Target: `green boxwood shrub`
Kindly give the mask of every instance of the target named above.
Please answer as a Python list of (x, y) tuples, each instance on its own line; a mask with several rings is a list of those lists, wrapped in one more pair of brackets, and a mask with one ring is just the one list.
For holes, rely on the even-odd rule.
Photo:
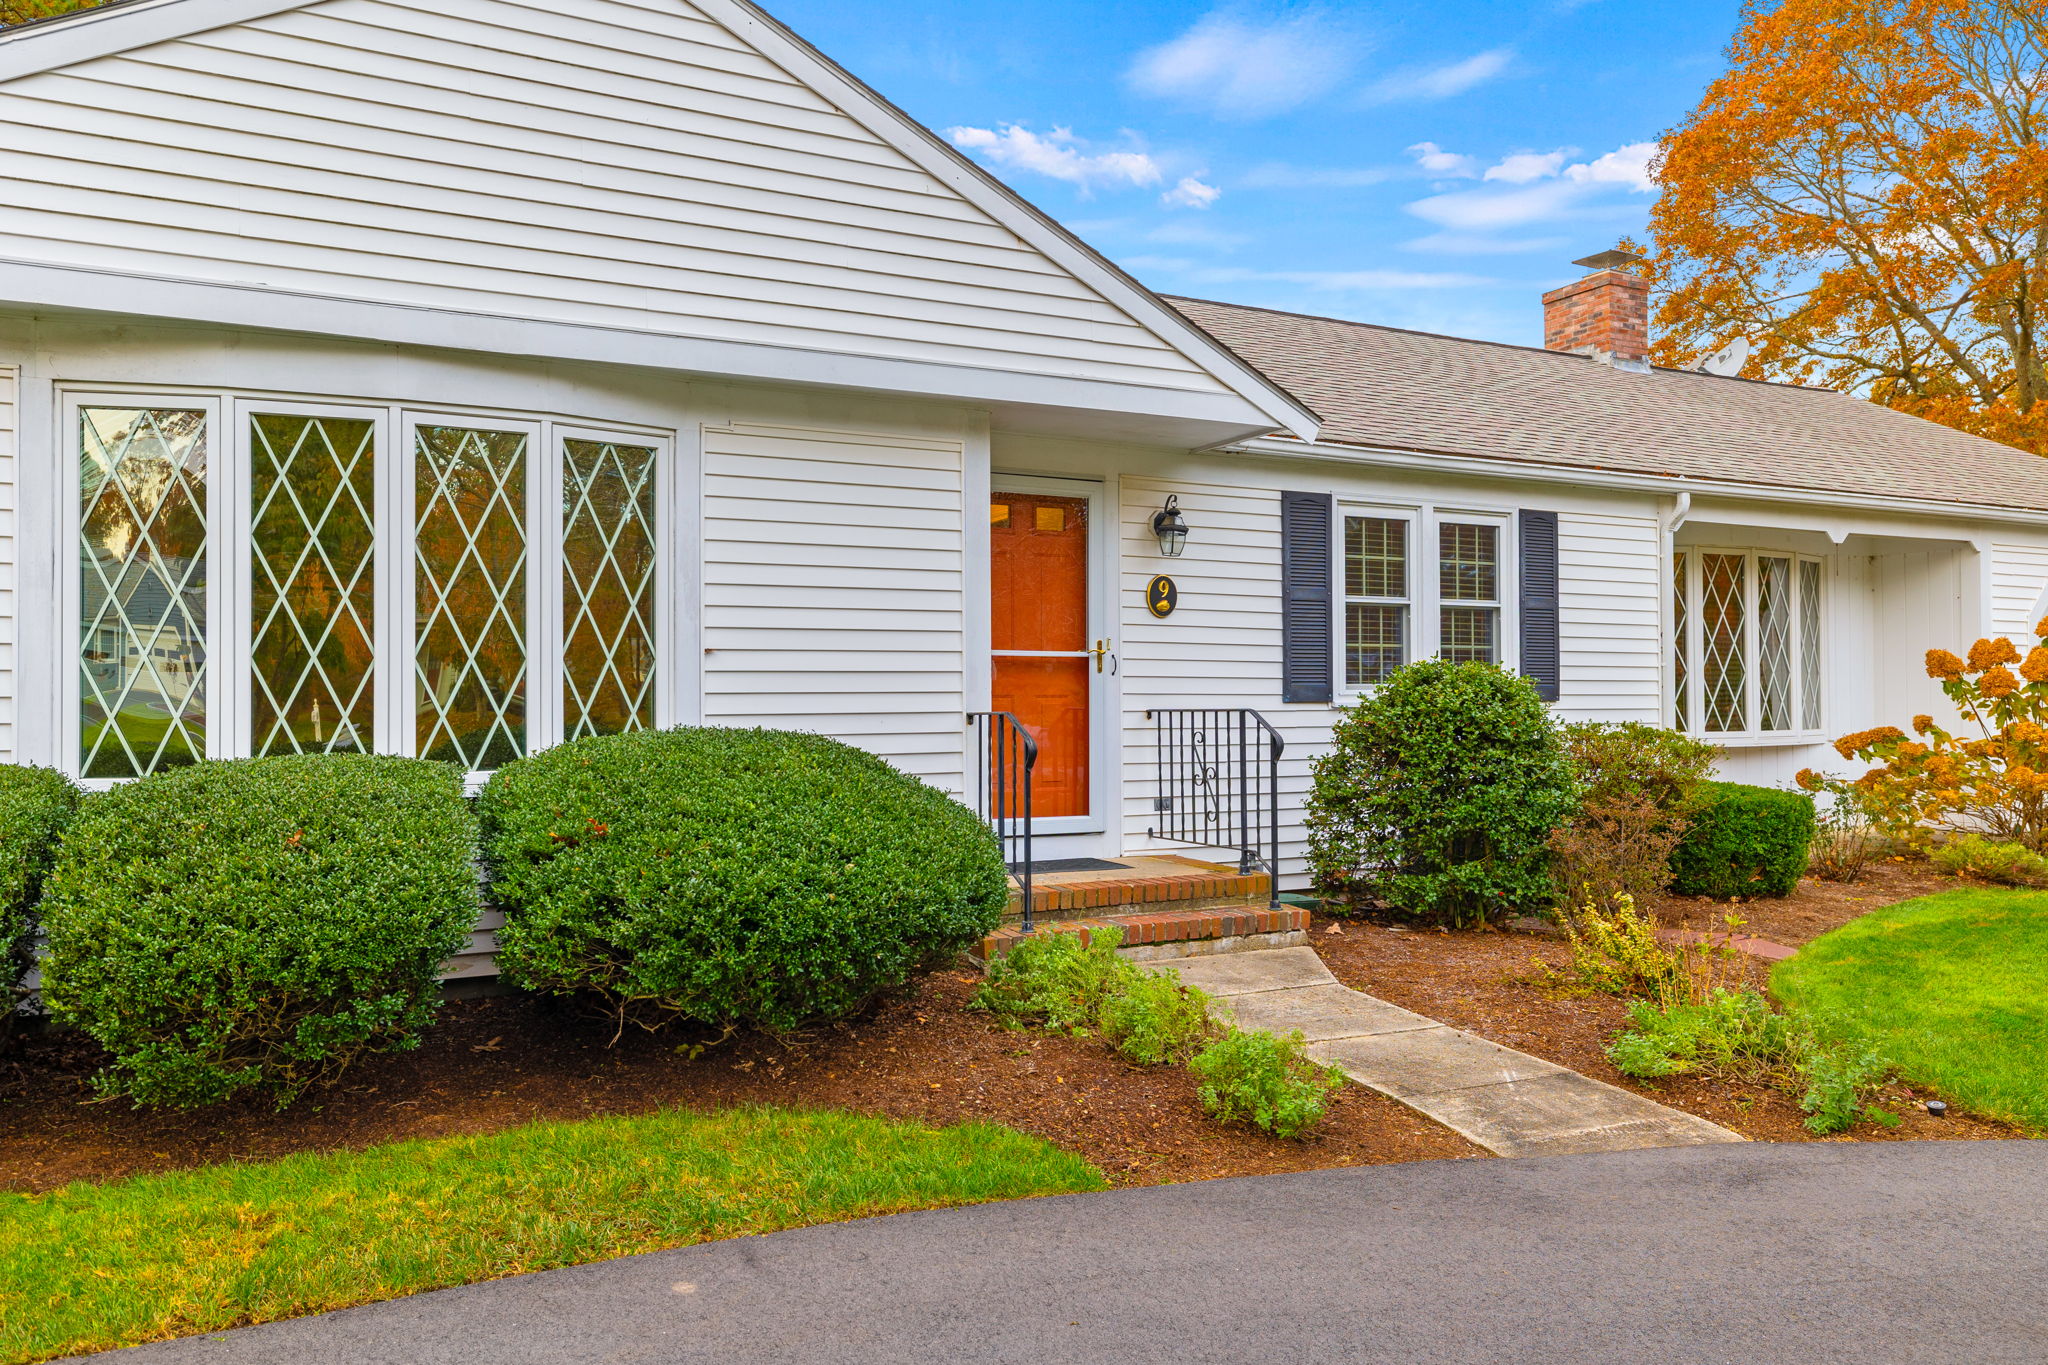
[(1673, 892), (1722, 898), (1789, 895), (1805, 870), (1816, 821), (1813, 800), (1808, 794), (1726, 782), (1702, 783), (1685, 836), (1672, 854)]
[(33, 914), (56, 849), (59, 834), (75, 815), (81, 798), (78, 788), (64, 775), (46, 768), (0, 764), (0, 987), (0, 1035), (4, 1035), (15, 1015), (20, 985), (30, 963), (30, 946), (34, 925)]
[(499, 768), (479, 800), (494, 899), (508, 915), (500, 935), (499, 969), (515, 983), (551, 993), (592, 993), (623, 1021), (679, 1017), (713, 1027), (784, 1031), (846, 1015), (915, 973), (946, 961), (995, 927), (1010, 894), (1002, 856), (992, 832), (964, 805), (860, 750), (819, 736), (760, 730), (689, 728), (586, 738)]
[(44, 998), (52, 1012), (93, 1036), (113, 1055), (100, 1088), (148, 1104), (197, 1107), (254, 1087), (274, 1092), (280, 1106), (368, 1052), (412, 1046), (439, 999), (439, 966), (465, 944), (479, 912), (474, 823), (455, 767), (421, 760), (355, 755), (307, 755), (195, 764), (115, 788), (88, 801), (67, 832), (45, 888)]
[(1550, 716), (1530, 683), (1495, 666), (1434, 660), (1407, 664), (1343, 715), (1334, 729), (1334, 750), (1317, 761), (1307, 815), (1310, 865), (1322, 894), (1357, 905), (1374, 900), (1397, 912), (1451, 924), (1470, 924), (1504, 912), (1544, 908), (1554, 897), (1547, 840), (1575, 806), (1574, 781)]

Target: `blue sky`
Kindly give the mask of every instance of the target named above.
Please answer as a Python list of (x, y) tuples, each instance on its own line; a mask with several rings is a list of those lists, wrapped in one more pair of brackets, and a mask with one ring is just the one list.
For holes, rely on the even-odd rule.
[(1156, 290), (1528, 344), (1541, 344), (1539, 293), (1580, 274), (1568, 262), (1641, 230), (1651, 198), (1642, 169), (1651, 143), (1698, 102), (1737, 20), (1738, 0), (1390, 0), (1370, 5), (1208, 7), (1155, 0), (767, 0), (776, 15)]

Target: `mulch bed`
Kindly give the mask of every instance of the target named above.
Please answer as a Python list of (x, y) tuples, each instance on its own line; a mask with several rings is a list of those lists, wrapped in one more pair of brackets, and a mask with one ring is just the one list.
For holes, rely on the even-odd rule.
[(1720, 931), (1725, 928), (1724, 917), (1732, 912), (1747, 922), (1741, 932), (1792, 947), (1801, 946), (1826, 932), (1879, 907), (1976, 884), (1938, 873), (1923, 859), (1886, 858), (1869, 863), (1862, 880), (1852, 883), (1831, 882), (1809, 877), (1802, 880), (1791, 896), (1734, 903), (1719, 902), (1703, 897), (1663, 897), (1651, 908), (1660, 922), (1670, 927)]
[(1364, 1164), (1487, 1155), (1483, 1150), (1392, 1100), (1352, 1085), (1337, 1092), (1323, 1127), (1307, 1141), (1285, 1141), (1215, 1123), (1200, 1110), (1194, 1078), (1183, 1067), (1131, 1067), (1097, 1040), (1008, 1031), (964, 1007), (979, 976), (945, 971), (861, 1018), (786, 1044), (755, 1037), (687, 1056), (684, 1036), (632, 1033), (610, 1048), (611, 1027), (530, 998), (500, 997), (449, 1004), (416, 1052), (370, 1059), (331, 1090), (314, 1094), (282, 1114), (256, 1101), (186, 1114), (136, 1111), (123, 1102), (92, 1102), (87, 1076), (101, 1061), (95, 1046), (73, 1033), (29, 1037), (0, 1066), (0, 1188), (23, 1191), (236, 1159), (269, 1159), (297, 1151), (351, 1149), (394, 1140), (494, 1131), (537, 1119), (571, 1119), (679, 1106), (707, 1110), (747, 1103), (849, 1109), (937, 1125), (980, 1119), (1037, 1134), (1092, 1161), (1117, 1184), (1143, 1185)]
[[(1830, 1139), (1818, 1139), (1805, 1128), (1796, 1100), (1768, 1087), (1684, 1075), (1646, 1084), (1624, 1076), (1605, 1059), (1603, 1046), (1625, 1023), (1626, 1001), (1606, 995), (1563, 995), (1543, 983), (1538, 962), (1561, 968), (1570, 962), (1567, 946), (1555, 935), (1511, 932), (1441, 932), (1399, 927), (1366, 919), (1334, 920), (1318, 916), (1311, 931), (1315, 947), (1338, 979), (1348, 986), (1728, 1127), (1753, 1139), (1774, 1141), (2010, 1138), (2023, 1135), (2009, 1126), (1953, 1112), (1944, 1119), (1929, 1117), (1909, 1087), (1893, 1086), (1879, 1102), (1903, 1118), (1897, 1129), (1866, 1122)], [(1802, 923), (1818, 924), (1834, 908), (1837, 924), (1864, 913), (1836, 891), (1878, 894), (1881, 904), (1923, 892), (1896, 889), (1906, 884), (1903, 875), (1881, 889), (1875, 882), (1847, 888), (1803, 882), (1797, 902), (1766, 921), (1765, 901), (1740, 908), (1752, 921), (1746, 932), (1783, 942), (1799, 942), (1823, 932), (1829, 923), (1794, 939), (1788, 931)], [(1727, 964), (1735, 980), (1762, 987), (1769, 964), (1742, 957)], [(1727, 904), (1706, 903), (1714, 916), (1691, 927), (1718, 928)]]
[[(685, 1035), (631, 1033), (610, 1047), (611, 1027), (545, 1001), (509, 996), (450, 1003), (416, 1052), (368, 1060), (336, 1088), (312, 1095), (282, 1114), (255, 1100), (188, 1114), (151, 1112), (93, 1100), (87, 1078), (102, 1058), (88, 1039), (61, 1031), (26, 1037), (0, 1058), (0, 1190), (39, 1191), (82, 1180), (506, 1128), (537, 1119), (753, 1104), (843, 1108), (932, 1124), (984, 1120), (1040, 1135), (1094, 1162), (1117, 1184), (1141, 1185), (1365, 1164), (1487, 1155), (1483, 1150), (1396, 1102), (1354, 1085), (1340, 1090), (1318, 1135), (1296, 1143), (1216, 1124), (1203, 1115), (1186, 1069), (1131, 1067), (1097, 1041), (1004, 1030), (965, 1006), (978, 975), (942, 972), (858, 1018), (791, 1041), (745, 1038), (692, 1055)], [(1682, 1076), (1647, 1085), (1619, 1075), (1601, 1049), (1623, 1021), (1625, 1002), (1605, 996), (1563, 997), (1532, 979), (1535, 960), (1562, 966), (1569, 954), (1554, 936), (1518, 933), (1444, 933), (1317, 917), (1312, 942), (1343, 983), (1764, 1140), (1812, 1141), (1795, 1102), (1770, 1088)], [(1744, 932), (1795, 947), (1875, 907), (1960, 885), (1920, 862), (1882, 862), (1855, 885), (1805, 880), (1791, 898), (1740, 905), (1670, 897), (1651, 908), (1668, 927), (1719, 929), (1731, 907), (1748, 922)], [(1859, 1124), (1849, 1140), (2007, 1138), (2017, 1130), (1962, 1114), (1933, 1120), (1903, 1086), (1886, 1099), (1905, 1121), (1896, 1130)], [(1745, 960), (1736, 968), (1760, 985), (1766, 965)]]

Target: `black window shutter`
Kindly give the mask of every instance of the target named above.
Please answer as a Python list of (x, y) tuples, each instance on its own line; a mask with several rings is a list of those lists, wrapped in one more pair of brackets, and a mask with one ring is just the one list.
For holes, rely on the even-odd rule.
[(1559, 700), (1561, 676), (1559, 612), (1559, 548), (1557, 512), (1522, 509), (1519, 514), (1520, 569), (1519, 578), (1520, 670), (1535, 686), (1542, 701), (1553, 702)]
[(1334, 499), (1331, 494), (1281, 492), (1283, 629), (1282, 652), (1282, 701), (1289, 703), (1330, 703), (1333, 699), (1333, 589), (1332, 530)]

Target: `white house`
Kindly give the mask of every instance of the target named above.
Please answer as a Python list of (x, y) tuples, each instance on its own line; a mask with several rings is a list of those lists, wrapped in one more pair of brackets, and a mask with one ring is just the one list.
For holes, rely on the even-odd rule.
[[(2048, 463), (1833, 393), (1647, 367), (1639, 280), (1605, 269), (1548, 297), (1554, 350), (1534, 350), (1153, 295), (743, 0), (125, 0), (0, 35), (0, 755), (110, 782), (194, 759), (344, 747), (458, 758), (474, 769), (594, 730), (695, 723), (811, 728), (865, 746), (929, 781), (974, 797), (986, 766), (972, 713), (1013, 712), (1037, 738), (1040, 856), (1131, 854), (1188, 835), (1228, 793), (1199, 781), (1237, 734), (1280, 733), (1280, 853), (1297, 870), (1300, 792), (1337, 708), (1402, 660), (1439, 653), (1522, 669), (1567, 716), (1671, 722), (1726, 745), (1728, 775), (1772, 783), (1826, 757), (1826, 738), (1931, 707), (1920, 651), (2027, 628), (2048, 585)], [(1188, 532), (1173, 558), (1154, 527), (1172, 505)]]

